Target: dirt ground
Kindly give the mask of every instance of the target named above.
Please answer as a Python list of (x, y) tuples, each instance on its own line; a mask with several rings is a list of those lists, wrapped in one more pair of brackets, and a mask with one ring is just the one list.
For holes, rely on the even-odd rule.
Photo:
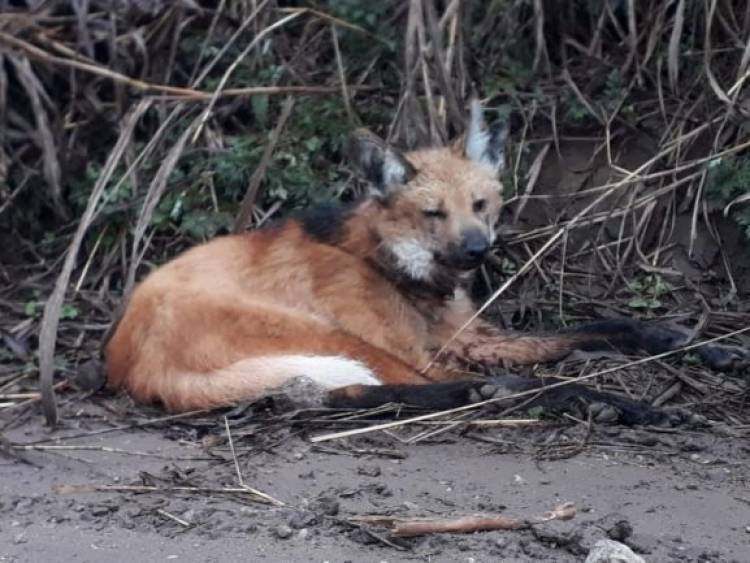
[[(303, 423), (288, 416), (237, 410), (155, 422), (162, 413), (123, 407), (121, 398), (69, 396), (63, 406), (63, 426), (52, 433), (41, 425), (41, 413), (35, 409), (6, 425), (5, 438), (16, 444), (36, 444), (36, 451), (5, 448), (0, 460), (0, 561), (220, 561), (239, 560), (300, 561), (582, 561), (595, 540), (608, 537), (622, 541), (650, 561), (750, 561), (750, 506), (748, 457), (750, 444), (720, 424), (700, 429), (635, 429), (604, 425), (588, 430), (586, 425), (554, 420), (523, 429), (459, 427), (410, 444), (404, 442), (427, 428), (416, 425), (313, 445), (307, 438), (332, 431), (329, 423), (317, 427), (315, 416)], [(361, 515), (446, 517), (487, 511), (531, 519), (563, 501), (574, 502), (579, 513), (571, 520), (537, 524), (526, 530), (481, 532), (467, 535), (435, 535), (407, 540), (390, 538), (386, 530), (353, 526), (347, 519)], [(238, 492), (238, 470), (246, 484), (286, 504), (280, 507), (259, 503), (251, 493)], [(163, 491), (94, 491), (98, 486), (153, 486)], [(180, 486), (211, 488), (211, 492), (165, 490)], [(226, 440), (226, 414), (237, 463)]]

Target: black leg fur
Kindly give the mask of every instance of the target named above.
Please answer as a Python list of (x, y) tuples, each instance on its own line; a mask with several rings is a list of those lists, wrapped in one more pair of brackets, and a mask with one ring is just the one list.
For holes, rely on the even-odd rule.
[[(646, 323), (630, 319), (611, 319), (589, 323), (568, 331), (579, 335), (583, 338), (579, 347), (583, 351), (609, 350), (614, 349), (625, 353), (634, 354), (644, 351), (650, 355), (654, 355), (674, 350), (686, 345), (690, 336), (688, 330), (682, 327), (665, 323)], [(750, 367), (750, 351), (739, 347), (716, 344), (708, 344), (693, 349), (707, 367), (719, 371), (741, 371)]]
[[(540, 380), (509, 375), (480, 380), (471, 380), (448, 383), (417, 385), (350, 386), (332, 391), (328, 397), (328, 405), (338, 408), (372, 408), (391, 402), (438, 410), (454, 408), (483, 400), (502, 397), (539, 388), (545, 384)], [(642, 403), (604, 393), (576, 384), (570, 384), (541, 392), (539, 396), (527, 395), (514, 400), (502, 401), (501, 406), (505, 409), (521, 401), (528, 401), (526, 407), (541, 406), (552, 412), (573, 411), (580, 416), (586, 416), (589, 408), (605, 422), (619, 422), (626, 425), (647, 424), (663, 424), (674, 420), (667, 412)], [(610, 407), (604, 411), (603, 406)]]
[(439, 410), (448, 409), (476, 402), (477, 398), (476, 391), (483, 383), (475, 380), (467, 380), (458, 382), (417, 385), (381, 385), (377, 386), (359, 385), (349, 386), (332, 391), (328, 396), (328, 405), (335, 408), (373, 408), (388, 403), (400, 403), (418, 407), (429, 408)]
[(643, 351), (653, 354), (661, 353), (675, 349), (687, 343), (687, 335), (673, 328), (658, 324), (649, 324), (630, 319), (610, 319), (592, 322), (573, 329), (570, 331), (583, 337), (580, 348), (585, 351), (615, 349), (627, 353), (637, 353)]

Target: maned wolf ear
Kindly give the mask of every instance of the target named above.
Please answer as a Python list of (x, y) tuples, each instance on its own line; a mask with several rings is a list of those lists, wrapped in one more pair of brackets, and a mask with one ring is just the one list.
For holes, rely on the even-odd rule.
[(381, 195), (386, 195), (392, 187), (408, 183), (416, 175), (416, 170), (401, 152), (391, 147), (376, 135), (366, 129), (358, 129), (352, 133), (349, 148), (350, 158), (357, 166), (364, 176)]
[(505, 167), (505, 147), (509, 132), (508, 119), (501, 120), (488, 128), (484, 118), (484, 111), (476, 97), (471, 102), (470, 119), (469, 126), (464, 139), (464, 155), (471, 160), (480, 164), (490, 170), (494, 175)]

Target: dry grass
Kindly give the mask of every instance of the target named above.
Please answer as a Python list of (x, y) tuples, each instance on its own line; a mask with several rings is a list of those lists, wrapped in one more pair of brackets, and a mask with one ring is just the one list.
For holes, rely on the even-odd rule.
[[(565, 324), (604, 313), (703, 319), (707, 338), (748, 326), (748, 260), (738, 233), (708, 196), (711, 166), (748, 153), (750, 6), (733, 0), (654, 2), (559, 3), (548, 0), (459, 1), (311, 2), (291, 9), (271, 0), (223, 0), (213, 3), (143, 1), (130, 3), (89, 2), (88, 11), (49, 1), (34, 9), (4, 8), (0, 17), (0, 213), (2, 241), (14, 241), (14, 260), (0, 259), (2, 321), (0, 329), (6, 348), (0, 364), (0, 391), (25, 390), (39, 373), (47, 421), (56, 422), (53, 382), (77, 371), (77, 363), (92, 355), (117, 303), (147, 268), (192, 242), (180, 229), (155, 226), (154, 215), (168, 193), (178, 190), (210, 192), (213, 209), (233, 207), (235, 228), (255, 227), (290, 204), (266, 191), (269, 163), (276, 151), (294, 152), (307, 97), (320, 96), (341, 100), (345, 127), (366, 121), (403, 146), (444, 142), (463, 129), (465, 103), (476, 90), (490, 107), (513, 114), (513, 155), (507, 176), (508, 203), (502, 247), (484, 274), (492, 296), (485, 308), (508, 325), (536, 327), (555, 317)], [(704, 405), (710, 414), (744, 424), (745, 386), (707, 373), (697, 365), (678, 372), (639, 370), (640, 390), (653, 399), (679, 383), (682, 389), (671, 401)], [(265, 137), (264, 150), (241, 193), (228, 202), (215, 192), (216, 172), (207, 169), (208, 180), (179, 180), (179, 166), (196, 154), (226, 149), (230, 135)], [(95, 181), (76, 191), (72, 185), (93, 161), (100, 164)], [(247, 109), (266, 102), (271, 127), (263, 125), (260, 112)], [(342, 194), (356, 190), (346, 172), (339, 173)], [(14, 411), (37, 403), (19, 400), (2, 403)], [(43, 315), (27, 310), (30, 299), (45, 304)], [(608, 375), (599, 384), (615, 383), (625, 391), (622, 376)], [(337, 159), (335, 146), (318, 155), (327, 160)], [(70, 303), (84, 314), (65, 314)], [(732, 204), (746, 205), (747, 194)]]

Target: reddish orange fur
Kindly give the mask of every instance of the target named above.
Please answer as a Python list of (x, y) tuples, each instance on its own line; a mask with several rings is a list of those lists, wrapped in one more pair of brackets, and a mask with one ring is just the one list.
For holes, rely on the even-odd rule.
[[(530, 363), (562, 357), (573, 347), (573, 337), (546, 339), (505, 334), (479, 321), (452, 343), (444, 362), (424, 374), (419, 372), (474, 311), (473, 306), (458, 285), (464, 273), (436, 263), (428, 268), (438, 282), (416, 280), (415, 289), (401, 284), (385, 250), (405, 241), (439, 254), (458, 239), (466, 228), (482, 229), (489, 237), (501, 207), (501, 187), (491, 170), (465, 158), (459, 149), (444, 148), (415, 152), (405, 155), (417, 171), (406, 187), (391, 191), (386, 198), (369, 198), (352, 211), (336, 244), (321, 242), (306, 232), (301, 222), (294, 219), (264, 230), (219, 238), (192, 249), (150, 274), (135, 290), (121, 320), (106, 348), (106, 364), (110, 386), (126, 389), (137, 401), (160, 401), (170, 410), (204, 408), (262, 396), (283, 382), (272, 372), (247, 370), (246, 360), (292, 355), (339, 356), (356, 360), (368, 367), (383, 384), (398, 384), (449, 381), (465, 377), (462, 368), (466, 363)], [(427, 219), (422, 212), (427, 208), (441, 208), (448, 214), (444, 220)], [(477, 198), (486, 202), (481, 213), (472, 207)]]

